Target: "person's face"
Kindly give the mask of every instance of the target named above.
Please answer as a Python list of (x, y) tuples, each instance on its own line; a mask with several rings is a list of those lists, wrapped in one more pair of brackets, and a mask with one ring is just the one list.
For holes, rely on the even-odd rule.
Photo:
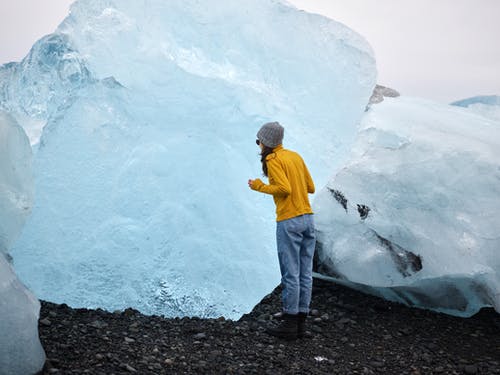
[(261, 141), (257, 139), (256, 142), (258, 146), (259, 146), (262, 151), (264, 146), (262, 143), (263, 142), (259, 142)]

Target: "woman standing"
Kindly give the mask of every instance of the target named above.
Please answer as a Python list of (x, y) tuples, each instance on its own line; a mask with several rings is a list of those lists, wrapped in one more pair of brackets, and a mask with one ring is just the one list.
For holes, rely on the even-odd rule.
[(309, 309), (312, 287), (312, 266), (315, 244), (315, 237), (313, 219), (313, 214), (308, 197), (308, 193), (314, 193), (315, 187), (309, 172), (301, 156), (295, 152), (283, 148), (282, 144), (284, 132), (284, 128), (277, 122), (271, 122), (263, 125), (258, 132), (256, 142), (261, 148), (261, 159), (263, 172), (270, 182), (266, 184), (259, 179), (249, 180), (248, 184), (250, 188), (256, 191), (272, 195), (276, 206), (277, 222), (276, 236), (279, 262), (282, 279), (283, 322), (276, 327), (267, 330), (268, 334), (287, 339), (293, 339), (304, 336), (305, 330), (305, 322)]

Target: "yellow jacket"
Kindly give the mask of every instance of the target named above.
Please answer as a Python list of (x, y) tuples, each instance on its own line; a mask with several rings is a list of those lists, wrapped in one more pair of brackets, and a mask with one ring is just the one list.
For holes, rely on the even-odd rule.
[(281, 221), (305, 214), (313, 214), (308, 197), (308, 193), (314, 193), (315, 189), (313, 181), (307, 168), (301, 156), (295, 152), (283, 148), (281, 144), (274, 149), (272, 154), (268, 155), (266, 159), (268, 170), (269, 185), (265, 184), (259, 179), (255, 179), (251, 185), (251, 189), (264, 193), (272, 195), (276, 206), (277, 221)]

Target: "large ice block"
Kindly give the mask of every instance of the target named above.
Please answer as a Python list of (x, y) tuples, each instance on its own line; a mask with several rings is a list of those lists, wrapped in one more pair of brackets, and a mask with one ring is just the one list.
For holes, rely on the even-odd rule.
[(372, 106), (365, 116), (350, 160), (340, 172), (336, 174), (316, 198), (315, 205), (318, 236), (318, 271), (354, 287), (397, 301), (462, 316), (470, 316), (484, 306), (492, 306), (500, 312), (500, 224), (498, 220), (500, 209), (500, 122), (477, 115), (475, 111), (436, 103), (424, 100), (400, 97), (396, 99), (386, 98), (383, 103)]
[[(30, 102), (42, 109), (34, 114), (47, 121), (35, 159), (36, 201), (32, 216), (14, 250), (16, 272), (42, 298), (75, 306), (100, 307), (112, 310), (132, 306), (146, 313), (238, 317), (249, 310), (280, 281), (275, 248), (274, 208), (271, 197), (258, 196), (247, 188), (247, 180), (262, 175), (255, 135), (262, 122), (279, 121), (285, 126), (285, 146), (301, 152), (318, 186), (322, 185), (346, 157), (356, 133), (356, 129), (375, 84), (375, 63), (370, 46), (352, 30), (327, 18), (302, 12), (280, 1), (180, 0), (138, 2), (134, 0), (78, 0), (56, 33), (41, 40), (29, 59), (4, 71), (4, 92), (20, 93), (25, 113), (31, 113)], [(36, 88), (13, 85), (14, 79), (28, 73), (40, 76)], [(4, 104), (17, 115), (22, 110), (12, 102), (12, 93)], [(45, 103), (36, 92), (51, 92)], [(49, 70), (40, 71), (39, 66), (51, 66)]]

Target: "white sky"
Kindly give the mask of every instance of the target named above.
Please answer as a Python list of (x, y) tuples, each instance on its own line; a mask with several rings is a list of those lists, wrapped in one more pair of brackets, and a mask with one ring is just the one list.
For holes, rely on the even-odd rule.
[[(396, 89), (405, 95), (418, 96), (446, 102), (477, 95), (500, 94), (500, 0), (288, 0), (300, 9), (325, 15), (345, 24), (365, 37), (372, 46), (376, 54), (379, 77), (378, 82)], [(53, 32), (66, 15), (72, 0), (0, 0), (0, 63), (21, 60), (28, 52), (34, 42), (44, 35)]]
[(288, 0), (297, 7), (311, 12), (323, 14), (345, 24), (365, 37), (374, 49), (377, 61), (378, 79), (379, 83), (393, 88), (406, 95), (423, 97), (446, 102), (477, 95), (500, 94), (500, 0)]

